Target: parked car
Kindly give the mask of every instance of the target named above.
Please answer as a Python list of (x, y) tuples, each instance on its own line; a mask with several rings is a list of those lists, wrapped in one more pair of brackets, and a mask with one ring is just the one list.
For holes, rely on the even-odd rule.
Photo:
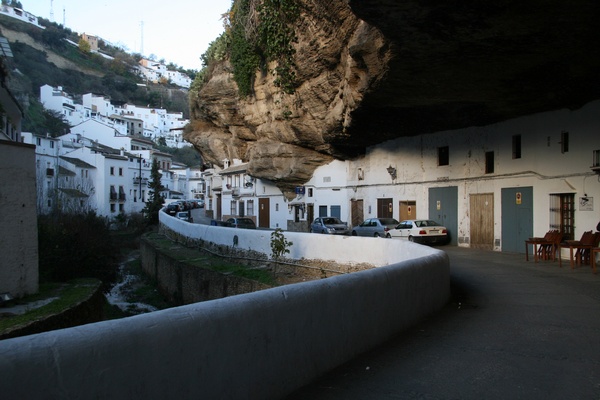
[(349, 234), (349, 229), (347, 223), (343, 222), (337, 217), (317, 217), (312, 223), (310, 227), (310, 233), (319, 233), (330, 234), (345, 235)]
[(388, 231), (386, 236), (389, 238), (398, 238), (408, 240), (414, 242), (426, 244), (447, 244), (449, 239), (447, 232), (447, 228), (432, 220), (406, 220), (400, 222), (395, 228)]
[(225, 221), (226, 226), (237, 228), (250, 229), (256, 229), (256, 225), (252, 219), (251, 218), (243, 217), (237, 217), (235, 218), (230, 218)]
[(197, 199), (197, 203), (199, 208), (204, 208), (205, 203), (204, 199)]
[(164, 210), (167, 214), (171, 216), (175, 216), (180, 210), (179, 204), (175, 202), (174, 202), (167, 205)]
[(193, 221), (193, 219), (189, 211), (181, 211), (176, 213), (176, 218), (192, 223)]
[(372, 218), (366, 220), (362, 223), (352, 229), (352, 235), (355, 236), (380, 237), (387, 237), (387, 232), (391, 229), (395, 228), (399, 223), (396, 219), (390, 218)]

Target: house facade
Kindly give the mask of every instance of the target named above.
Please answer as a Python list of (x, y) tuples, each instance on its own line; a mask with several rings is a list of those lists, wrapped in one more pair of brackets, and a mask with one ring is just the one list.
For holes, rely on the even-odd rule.
[[(296, 197), (288, 202), (275, 187), (259, 179), (254, 180), (251, 191), (241, 184), (251, 178), (247, 175), (243, 164), (228, 166), (221, 171), (210, 170), (205, 177), (209, 208), (217, 219), (233, 216), (250, 215), (248, 204), (253, 203), (253, 214), (258, 226), (272, 229), (278, 226), (288, 230), (308, 231), (308, 222), (319, 216), (336, 216), (354, 226), (372, 217), (391, 217), (399, 220), (420, 218), (437, 220), (449, 229), (452, 245), (521, 253), (525, 251), (524, 241), (533, 236), (543, 236), (548, 230), (559, 229), (566, 239), (579, 239), (584, 231), (594, 230), (600, 219), (600, 119), (600, 101), (594, 101), (577, 110), (560, 110), (521, 117), (490, 125), (400, 138), (369, 147), (363, 156), (347, 161), (335, 161), (316, 170), (309, 182), (296, 189)], [(270, 200), (259, 209), (261, 198)], [(270, 211), (261, 215), (260, 209)]]
[(165, 109), (139, 106), (113, 101), (108, 97), (100, 94), (89, 93), (82, 95), (81, 104), (76, 103), (71, 95), (65, 92), (61, 86), (54, 87), (49, 85), (42, 85), (40, 89), (40, 100), (44, 108), (59, 112), (71, 127), (76, 127), (89, 121), (94, 121), (111, 128), (120, 134), (126, 136), (143, 136), (150, 140), (156, 140), (163, 137), (168, 147), (180, 147), (190, 145), (182, 139), (183, 129), (190, 121), (184, 118), (182, 112), (169, 112)]

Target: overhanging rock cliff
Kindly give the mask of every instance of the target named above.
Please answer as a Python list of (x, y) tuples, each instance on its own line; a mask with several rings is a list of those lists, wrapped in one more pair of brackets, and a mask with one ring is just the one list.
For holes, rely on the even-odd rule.
[(225, 158), (239, 158), (249, 162), (248, 172), (253, 176), (273, 180), (287, 195), (310, 178), (315, 168), (332, 160), (352, 158), (362, 153), (366, 147), (392, 138), (495, 122), (522, 115), (566, 107), (575, 108), (600, 97), (600, 35), (594, 27), (600, 14), (600, 3), (592, 0), (548, 1), (542, 5), (502, 0), (496, 2), (363, 0), (299, 0), (303, 11), (294, 28), (299, 41), (294, 44), (297, 77), (300, 83), (294, 94), (284, 94), (274, 83), (273, 74), (257, 72), (253, 95), (241, 99), (228, 60), (215, 66), (208, 81), (199, 92), (190, 94), (192, 128), (185, 136), (201, 153), (205, 161), (220, 165)]

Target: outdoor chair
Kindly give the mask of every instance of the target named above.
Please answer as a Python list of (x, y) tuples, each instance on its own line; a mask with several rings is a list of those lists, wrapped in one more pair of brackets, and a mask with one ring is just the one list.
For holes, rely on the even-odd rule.
[[(559, 247), (568, 247), (569, 249), (570, 264), (572, 269), (577, 265), (588, 264), (590, 263), (590, 256), (592, 248), (597, 247), (600, 240), (600, 232), (593, 233), (591, 230), (583, 233), (580, 240), (567, 240), (565, 244)], [(559, 256), (559, 265), (562, 266), (561, 259)]]
[(534, 259), (537, 264), (538, 259), (547, 260), (551, 255), (553, 262), (555, 259), (556, 251), (562, 239), (562, 234), (557, 230), (550, 230), (545, 234), (543, 238), (537, 237), (533, 237), (525, 241), (526, 255), (526, 259), (528, 262), (529, 246), (532, 244), (533, 248)]

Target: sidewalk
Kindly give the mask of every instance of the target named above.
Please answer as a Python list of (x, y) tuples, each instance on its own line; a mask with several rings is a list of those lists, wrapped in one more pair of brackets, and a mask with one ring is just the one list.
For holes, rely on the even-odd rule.
[(385, 344), (340, 367), (318, 381), (289, 396), (288, 400), (361, 399), (600, 399), (600, 274), (594, 275), (588, 265), (572, 270), (566, 262), (560, 269), (557, 262), (525, 262), (525, 254), (509, 254), (448, 246), (442, 247), (450, 256), (453, 298), (446, 308), (420, 325), (394, 338)]

